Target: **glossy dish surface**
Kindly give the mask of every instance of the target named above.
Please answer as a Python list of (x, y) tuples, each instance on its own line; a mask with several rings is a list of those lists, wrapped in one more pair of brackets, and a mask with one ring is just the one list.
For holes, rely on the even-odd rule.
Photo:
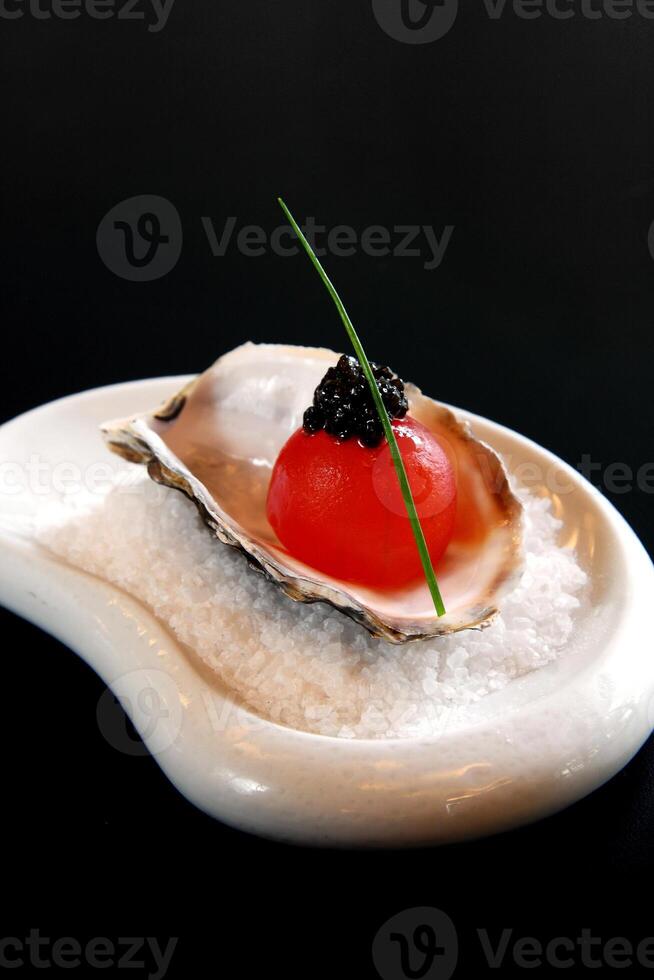
[[(457, 410), (457, 416), (470, 420), (476, 434), (503, 454), (507, 467), (532, 489), (547, 494), (563, 524), (561, 542), (573, 544), (590, 579), (590, 602), (577, 618), (571, 647), (561, 658), (458, 713), (437, 737), (371, 740), (331, 738), (285, 728), (258, 717), (229, 701), (210, 671), (138, 602), (110, 585), (54, 558), (35, 542), (32, 522), (57, 492), (57, 483), (129, 465), (106, 453), (97, 429), (104, 420), (146, 410), (176, 392), (189, 379), (168, 377), (90, 391), (37, 409), (0, 428), (0, 459), (6, 477), (0, 499), (0, 602), (53, 635), (82, 656), (120, 697), (164, 772), (188, 799), (211, 815), (243, 830), (297, 843), (345, 846), (398, 846), (454, 841), (510, 828), (563, 808), (605, 782), (628, 761), (651, 732), (654, 721), (654, 646), (649, 625), (654, 569), (640, 542), (614, 508), (573, 470), (536, 444), (494, 423)], [(143, 691), (155, 692), (160, 709), (154, 727), (144, 707)], [(34, 458), (42, 469), (34, 476)]]

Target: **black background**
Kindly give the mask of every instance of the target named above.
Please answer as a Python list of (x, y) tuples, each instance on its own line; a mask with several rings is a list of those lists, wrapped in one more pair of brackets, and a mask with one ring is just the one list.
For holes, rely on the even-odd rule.
[[(274, 199), (282, 193), (299, 219), (311, 214), (325, 226), (455, 225), (442, 266), (426, 272), (420, 258), (336, 257), (325, 259), (371, 354), (438, 397), (513, 426), (576, 465), (585, 453), (604, 467), (622, 461), (636, 470), (652, 458), (651, 380), (654, 268), (646, 237), (654, 215), (652, 20), (520, 19), (510, 9), (493, 21), (480, 2), (460, 9), (452, 31), (431, 45), (402, 44), (383, 33), (367, 0), (177, 0), (165, 29), (155, 34), (140, 20), (38, 20), (30, 14), (2, 23), (2, 162), (5, 205), (2, 226), (3, 362), (0, 419), (78, 390), (128, 379), (196, 371), (245, 338), (345, 347), (341, 325), (305, 257), (242, 256), (233, 244), (222, 259), (212, 256), (200, 219), (210, 215), (219, 230), (228, 216), (271, 230), (283, 221)], [(103, 740), (94, 720), (102, 685), (82, 662), (27, 624), (1, 613), (3, 663), (3, 934), (22, 935), (32, 926), (51, 936), (180, 935), (170, 975), (182, 976), (194, 957), (216, 975), (280, 970), (289, 976), (373, 976), (369, 944), (384, 919), (408, 905), (436, 905), (453, 916), (468, 964), (475, 962), (472, 927), (505, 928), (547, 939), (589, 927), (605, 937), (654, 935), (647, 889), (653, 864), (654, 752), (651, 743), (611, 784), (563, 814), (521, 831), (466, 846), (406, 853), (336, 853), (305, 851), (253, 839), (211, 821), (180, 798), (149, 758), (120, 755)], [(96, 226), (114, 204), (139, 194), (161, 194), (177, 207), (185, 230), (181, 258), (170, 274), (154, 282), (127, 282), (107, 269), (96, 252)], [(635, 489), (610, 496), (652, 551), (651, 495)]]

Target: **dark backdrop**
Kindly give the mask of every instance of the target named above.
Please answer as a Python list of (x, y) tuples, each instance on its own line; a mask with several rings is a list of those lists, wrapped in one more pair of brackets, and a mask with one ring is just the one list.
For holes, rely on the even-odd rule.
[[(604, 491), (607, 466), (620, 461), (636, 471), (652, 459), (651, 373), (654, 266), (647, 239), (654, 212), (652, 111), (654, 22), (642, 15), (592, 18), (574, 3), (572, 19), (520, 17), (509, 5), (494, 19), (482, 2), (464, 6), (447, 34), (431, 43), (405, 43), (395, 37), (397, 3), (366, 0), (177, 0), (163, 29), (149, 32), (147, 20), (44, 17), (9, 0), (4, 9), (24, 15), (2, 21), (2, 163), (5, 206), (2, 225), (3, 369), (1, 420), (70, 392), (128, 379), (196, 371), (245, 338), (344, 347), (342, 327), (304, 256), (247, 255), (232, 241), (223, 256), (213, 256), (201, 218), (210, 218), (219, 236), (228, 217), (270, 232), (283, 221), (274, 198), (282, 193), (298, 218), (362, 229), (405, 225), (454, 228), (440, 266), (424, 269), (430, 256), (328, 255), (325, 260), (371, 353), (438, 397), (513, 426), (574, 464), (589, 457)], [(471, 963), (473, 927), (508, 928), (545, 939), (590, 927), (605, 938), (654, 934), (646, 890), (652, 868), (654, 750), (650, 744), (614, 782), (564, 814), (501, 838), (454, 848), (396, 854), (340, 854), (301, 851), (252, 839), (214, 823), (177, 796), (150, 758), (122, 756), (106, 744), (95, 724), (95, 708), (103, 686), (86, 666), (40, 632), (2, 612), (4, 668), (2, 712), (5, 934), (22, 935), (32, 926), (51, 936), (180, 935), (171, 975), (182, 975), (194, 955), (204, 959), (203, 973), (373, 976), (369, 943), (384, 919), (406, 906), (435, 905), (453, 917)], [(122, 201), (142, 194), (162, 196), (178, 211), (183, 235), (153, 206), (171, 240), (159, 254), (182, 252), (170, 272), (150, 281), (127, 280), (122, 233), (98, 230), (102, 217)], [(651, 492), (636, 486), (609, 496), (652, 549)]]

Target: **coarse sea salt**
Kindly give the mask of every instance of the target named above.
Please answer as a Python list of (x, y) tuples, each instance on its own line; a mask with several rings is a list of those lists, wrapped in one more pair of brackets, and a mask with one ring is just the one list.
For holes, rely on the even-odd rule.
[(489, 628), (398, 646), (371, 637), (359, 626), (324, 604), (301, 605), (291, 601), (261, 575), (253, 573), (242, 556), (217, 541), (204, 526), (193, 504), (181, 494), (154, 484), (140, 467), (128, 466), (106, 493), (93, 499), (65, 498), (51, 510), (37, 531), (42, 544), (70, 563), (111, 582), (147, 605), (180, 641), (211, 668), (234, 699), (265, 718), (287, 726), (319, 734), (349, 738), (413, 737), (439, 734), (451, 710), (472, 704), (521, 676), (551, 662), (564, 652), (573, 630), (573, 617), (583, 595), (586, 578), (572, 550), (556, 545), (560, 522), (552, 515), (549, 500), (516, 489), (525, 507), (525, 568), (519, 583), (504, 601), (501, 614)]

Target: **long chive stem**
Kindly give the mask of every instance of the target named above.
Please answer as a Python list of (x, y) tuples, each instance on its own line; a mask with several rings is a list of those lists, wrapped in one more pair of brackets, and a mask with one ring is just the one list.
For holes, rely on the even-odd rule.
[(339, 313), (368, 383), (386, 437), (423, 568), (425, 577), (433, 600), (437, 616), (442, 617), (446, 612), (429, 553), (424, 534), (418, 515), (402, 457), (394, 434), (389, 416), (380, 393), (368, 359), (357, 333), (335, 288), (305, 236), (282, 199), (278, 197), (278, 202), (327, 289)]

